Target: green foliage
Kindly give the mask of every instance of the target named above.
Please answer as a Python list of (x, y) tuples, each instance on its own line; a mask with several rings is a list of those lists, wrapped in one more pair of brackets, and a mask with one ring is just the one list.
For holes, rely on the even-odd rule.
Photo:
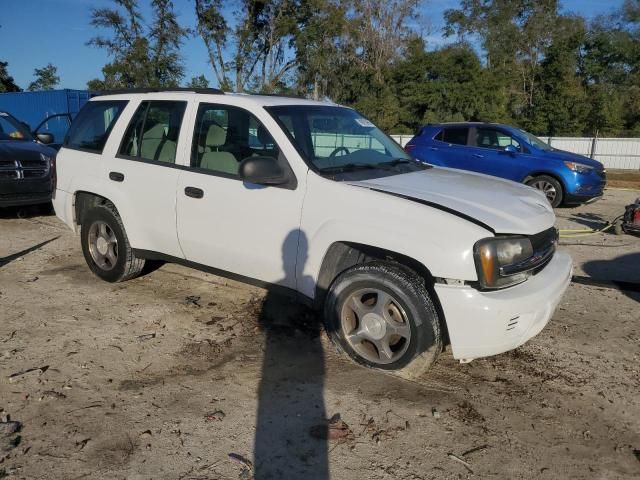
[(110, 33), (104, 37), (100, 35), (91, 39), (88, 44), (105, 50), (112, 60), (103, 67), (103, 79), (95, 79), (88, 82), (88, 88), (94, 90), (145, 87), (171, 87), (179, 85), (184, 75), (184, 69), (179, 49), (182, 41), (189, 31), (179, 25), (171, 0), (151, 0), (154, 19), (148, 27), (141, 14), (136, 0), (113, 0), (117, 8), (101, 8), (92, 10), (91, 25), (97, 29), (106, 30)]
[(197, 88), (195, 89), (204, 88), (209, 88), (209, 82), (205, 76), (206, 75), (200, 75), (192, 78), (185, 86), (188, 88)]
[(30, 91), (53, 90), (60, 82), (60, 78), (57, 74), (57, 67), (56, 67), (50, 63), (44, 67), (39, 69), (37, 67), (34, 71), (35, 80), (26, 88)]
[(9, 75), (8, 70), (8, 62), (0, 62), (0, 93), (11, 92), (18, 92), (22, 90), (15, 82), (12, 76)]
[[(487, 121), (514, 124), (541, 135), (640, 135), (640, 0), (626, 0), (621, 8), (588, 23), (582, 16), (564, 13), (558, 0), (460, 0), (459, 7), (446, 11), (444, 32), (452, 42), (437, 49), (426, 48), (419, 13), (427, 10), (422, 0), (194, 0), (197, 22), (195, 30), (204, 43), (216, 85), (225, 90), (271, 93), (295, 93), (317, 99), (328, 99), (357, 108), (384, 129), (398, 133), (412, 132), (425, 123), (451, 121)], [(89, 88), (96, 89), (179, 85), (184, 74), (179, 47), (188, 30), (178, 24), (171, 0), (150, 0), (154, 16), (148, 24), (142, 17), (136, 0), (114, 0), (115, 8), (93, 9), (91, 25), (109, 34), (92, 38), (89, 44), (106, 50), (111, 60), (103, 69), (103, 78), (89, 81)], [(210, 85), (204, 75), (193, 77), (187, 86), (199, 89)], [(7, 64), (0, 63), (0, 90), (5, 84)]]

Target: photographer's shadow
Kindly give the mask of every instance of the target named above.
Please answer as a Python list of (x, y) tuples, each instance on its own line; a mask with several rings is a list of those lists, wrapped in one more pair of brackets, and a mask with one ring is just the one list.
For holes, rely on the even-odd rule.
[[(254, 476), (255, 480), (276, 479), (291, 479), (320, 480), (329, 479), (329, 471), (326, 438), (320, 439), (310, 436), (310, 431), (314, 426), (323, 425), (326, 420), (326, 412), (324, 402), (324, 377), (325, 373), (324, 356), (320, 339), (321, 326), (317, 317), (288, 297), (269, 292), (264, 302), (259, 321), (265, 333), (265, 340), (262, 373), (258, 391), (258, 403), (254, 453)], [(283, 244), (283, 269), (287, 275), (295, 275), (295, 271), (301, 272), (307, 257), (308, 242), (305, 233), (292, 230)], [(295, 266), (295, 257), (302, 265)], [(298, 278), (296, 283), (300, 284), (304, 279)], [(281, 282), (290, 285), (296, 282)]]

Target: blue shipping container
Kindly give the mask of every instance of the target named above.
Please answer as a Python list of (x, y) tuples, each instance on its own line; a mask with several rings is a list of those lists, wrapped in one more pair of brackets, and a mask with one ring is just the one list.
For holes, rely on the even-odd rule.
[(65, 89), (61, 90), (57, 90), (33, 92), (18, 92), (4, 93), (0, 94), (0, 111), (5, 111), (34, 128), (47, 117), (56, 114), (69, 113), (73, 119), (84, 104), (94, 95), (90, 92), (85, 90), (76, 90)]

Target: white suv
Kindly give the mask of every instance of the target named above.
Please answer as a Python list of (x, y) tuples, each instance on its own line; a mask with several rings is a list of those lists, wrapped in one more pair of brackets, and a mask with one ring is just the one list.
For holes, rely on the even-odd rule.
[(488, 176), (428, 166), (413, 159), (372, 123), (350, 108), (301, 99), (225, 93), (211, 89), (194, 91), (164, 91), (111, 94), (93, 98), (78, 115), (57, 158), (57, 187), (54, 200), (56, 213), (72, 230), (80, 232), (83, 253), (92, 272), (111, 283), (131, 279), (140, 273), (147, 258), (173, 262), (292, 293), (323, 310), (326, 328), (333, 341), (356, 362), (380, 369), (419, 373), (431, 364), (448, 341), (455, 358), (465, 361), (514, 349), (541, 331), (552, 315), (571, 279), (572, 261), (566, 253), (558, 252), (554, 213), (543, 194), (527, 186)]

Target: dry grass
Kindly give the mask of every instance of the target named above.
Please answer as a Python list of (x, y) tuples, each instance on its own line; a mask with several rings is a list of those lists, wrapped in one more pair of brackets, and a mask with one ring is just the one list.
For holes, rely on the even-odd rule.
[(636, 189), (640, 191), (640, 171), (608, 170), (607, 173), (607, 187)]

